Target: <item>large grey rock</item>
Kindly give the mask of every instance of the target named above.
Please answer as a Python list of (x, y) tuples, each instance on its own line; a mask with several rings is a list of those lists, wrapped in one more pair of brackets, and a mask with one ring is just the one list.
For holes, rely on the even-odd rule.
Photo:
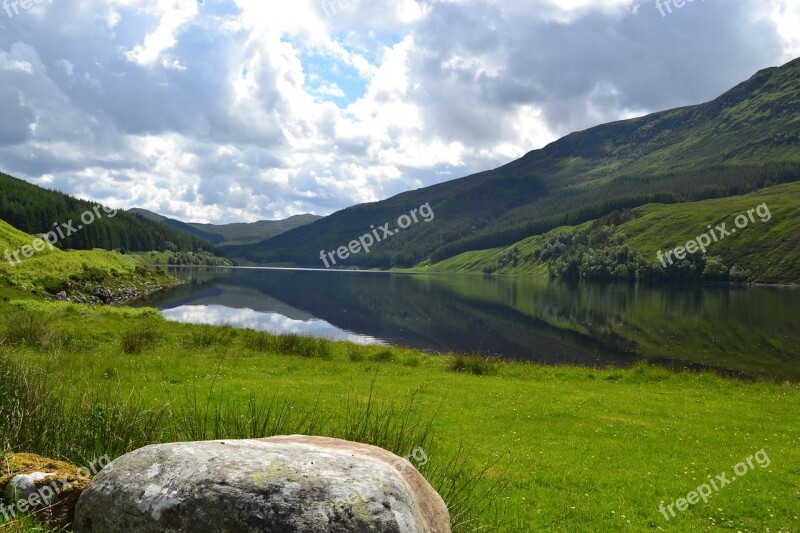
[(326, 438), (296, 436), (254, 440), (184, 443), (149, 446), (121, 457), (99, 473), (82, 494), (76, 510), (75, 532), (155, 533), (172, 532), (301, 532), (450, 533), (449, 511), (441, 498), (408, 461), (376, 447)]

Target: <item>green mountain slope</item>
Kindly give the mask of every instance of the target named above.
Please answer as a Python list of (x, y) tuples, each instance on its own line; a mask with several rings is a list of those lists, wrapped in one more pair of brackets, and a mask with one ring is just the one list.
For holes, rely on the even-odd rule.
[(380, 225), (429, 202), (437, 217), (431, 224), (417, 224), (374, 247), (371, 253), (351, 256), (345, 266), (377, 267), (408, 266), (427, 259), (439, 261), (463, 252), (509, 245), (560, 226), (579, 224), (605, 216), (619, 209), (638, 207), (651, 203), (676, 203), (739, 195), (800, 178), (800, 58), (779, 68), (764, 69), (747, 81), (709, 103), (661, 112), (635, 119), (607, 124), (572, 134), (501, 168), (396, 196), (385, 201), (351, 207), (315, 223), (252, 246), (230, 248), (229, 254), (260, 262), (320, 266), (320, 250), (333, 250), (370, 231), (371, 225)]
[(143, 209), (135, 208), (128, 210), (129, 213), (140, 216), (148, 220), (168, 226), (188, 235), (204, 240), (216, 245), (225, 240), (220, 234), (203, 231), (198, 229), (189, 224), (173, 219), (168, 218), (153, 212)]
[[(9, 287), (39, 294), (54, 294), (62, 290), (66, 290), (73, 294), (81, 292), (88, 296), (96, 286), (102, 285), (114, 292), (123, 287), (127, 290), (152, 290), (157, 286), (173, 285), (174, 281), (160, 273), (143, 269), (132, 258), (113, 252), (102, 250), (79, 250), (65, 251), (46, 248), (29, 258), (23, 259), (21, 263), (12, 265), (6, 258), (0, 258), (0, 287)], [(36, 238), (18, 230), (0, 219), (0, 254), (4, 255), (6, 251), (13, 252), (33, 243)]]
[(294, 229), (311, 223), (322, 218), (318, 216), (309, 214), (293, 216), (284, 220), (271, 221), (265, 220), (252, 223), (236, 223), (220, 225), (195, 223), (186, 223), (160, 215), (144, 209), (135, 208), (129, 211), (151, 220), (165, 224), (188, 234), (208, 241), (219, 246), (254, 244)]
[[(59, 239), (58, 248), (87, 250), (98, 248), (109, 250), (120, 249), (131, 251), (202, 251), (213, 252), (214, 248), (210, 243), (134, 214), (102, 208), (95, 212), (98, 204), (77, 199), (56, 191), (47, 190), (0, 172), (0, 218), (19, 230), (31, 234), (42, 234), (52, 231), (55, 225), (68, 224), (71, 220), (76, 231), (63, 229), (65, 239)], [(94, 222), (87, 224), (81, 222), (81, 214), (94, 213)]]
[[(603, 279), (631, 279), (656, 277), (662, 279), (702, 279), (710, 281), (738, 280), (765, 283), (800, 283), (800, 182), (771, 187), (742, 196), (673, 205), (653, 204), (577, 226), (558, 228), (544, 235), (530, 237), (510, 246), (464, 253), (437, 263), (421, 266), (421, 270), (448, 272), (473, 272), (515, 274), (548, 274), (564, 278)], [(704, 234), (712, 241), (705, 254), (698, 252), (680, 261), (673, 256), (662, 265), (657, 252), (664, 254)], [(746, 215), (752, 209), (757, 209), (745, 228), (736, 228), (736, 216)], [(723, 224), (730, 235), (726, 236), (717, 228)], [(719, 241), (714, 242), (709, 225)]]

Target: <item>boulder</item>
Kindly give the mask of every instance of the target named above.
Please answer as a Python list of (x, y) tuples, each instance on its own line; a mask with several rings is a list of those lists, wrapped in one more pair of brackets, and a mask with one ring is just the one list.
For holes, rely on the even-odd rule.
[(109, 304), (113, 302), (114, 296), (112, 292), (104, 287), (98, 286), (93, 290), (92, 296), (96, 298), (104, 303)]
[(307, 532), (450, 533), (449, 511), (442, 499), (408, 461), (376, 447), (328, 438), (295, 436), (264, 439), (166, 444), (145, 447), (117, 459), (95, 477), (81, 496), (76, 511), (75, 532), (143, 533), (152, 532)]

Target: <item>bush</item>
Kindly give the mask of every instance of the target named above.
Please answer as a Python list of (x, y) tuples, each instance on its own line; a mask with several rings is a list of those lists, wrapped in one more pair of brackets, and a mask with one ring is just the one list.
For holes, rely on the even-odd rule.
[(363, 362), (365, 359), (364, 351), (365, 351), (363, 347), (358, 345), (352, 345), (347, 348), (347, 354), (351, 362)]
[(383, 350), (375, 354), (370, 357), (371, 361), (379, 363), (388, 363), (396, 361), (394, 355), (390, 350)]
[(448, 371), (460, 373), (467, 373), (479, 376), (497, 375), (499, 365), (497, 359), (479, 355), (459, 355), (452, 357), (447, 366)]
[(108, 273), (99, 268), (93, 267), (89, 267), (87, 263), (82, 263), (82, 272), (70, 276), (71, 280), (81, 283), (101, 283), (108, 278)]

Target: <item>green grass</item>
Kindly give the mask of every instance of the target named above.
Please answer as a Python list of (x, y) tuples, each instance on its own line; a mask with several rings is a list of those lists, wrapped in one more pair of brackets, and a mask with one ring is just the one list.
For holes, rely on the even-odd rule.
[[(659, 250), (665, 252), (680, 246), (708, 231), (708, 225), (716, 226), (726, 222), (728, 230), (735, 228), (733, 220), (737, 216), (764, 203), (768, 205), (772, 219), (763, 223), (756, 215), (754, 223), (710, 247), (707, 255), (721, 258), (725, 265), (738, 265), (751, 272), (749, 282), (781, 284), (800, 283), (800, 183), (779, 185), (741, 196), (672, 205), (648, 205), (635, 210), (637, 217), (616, 227), (613, 234), (624, 236), (624, 243), (653, 265), (659, 263), (656, 254)], [(423, 264), (413, 270), (432, 272), (480, 272), (497, 262), (500, 257), (516, 248), (522, 258), (540, 249), (544, 236), (533, 236), (507, 247), (465, 253), (434, 264)], [(548, 275), (547, 264), (522, 260), (499, 269), (495, 273), (519, 275)], [(546, 235), (584, 231), (590, 223), (578, 226), (557, 228)]]
[[(99, 284), (113, 291), (122, 287), (134, 290), (147, 291), (157, 286), (172, 286), (177, 282), (160, 272), (144, 269), (141, 262), (120, 254), (103, 250), (81, 251), (64, 251), (57, 249), (49, 250), (45, 248), (42, 252), (38, 252), (32, 257), (24, 260), (13, 267), (6, 259), (0, 259), (0, 286), (15, 287), (22, 291), (41, 295), (54, 294), (63, 290), (89, 295)], [(36, 237), (20, 232), (0, 219), (0, 255), (6, 250), (12, 252), (32, 243)]]
[[(461, 532), (502, 521), (499, 531), (591, 531), (696, 530), (717, 526), (743, 531), (794, 531), (800, 529), (800, 387), (795, 384), (747, 383), (706, 374), (678, 373), (648, 366), (603, 370), (510, 363), (493, 364), (494, 372), (452, 372), (453, 358), (427, 356), (414, 350), (270, 336), (262, 333), (167, 323), (151, 310), (111, 309), (13, 300), (0, 305), (3, 321), (14, 313), (47, 313), (52, 339), (67, 331), (76, 338), (91, 338), (94, 344), (47, 342), (37, 349), (24, 337), (1, 347), (0, 430), (6, 449), (34, 452), (79, 463), (103, 454), (117, 455), (146, 443), (199, 438), (233, 438), (291, 432), (324, 434), (379, 444), (403, 456), (422, 444), (431, 460), (422, 471), (451, 505), (461, 501), (460, 491), (472, 488), (456, 522), (470, 521), (470, 507), (481, 519), (458, 527)], [(667, 523), (658, 511), (659, 501), (670, 503), (692, 491), (709, 476), (731, 471), (733, 466), (764, 447), (772, 466), (756, 470)], [(151, 327), (160, 340), (134, 356), (125, 353), (121, 340), (126, 331)]]

